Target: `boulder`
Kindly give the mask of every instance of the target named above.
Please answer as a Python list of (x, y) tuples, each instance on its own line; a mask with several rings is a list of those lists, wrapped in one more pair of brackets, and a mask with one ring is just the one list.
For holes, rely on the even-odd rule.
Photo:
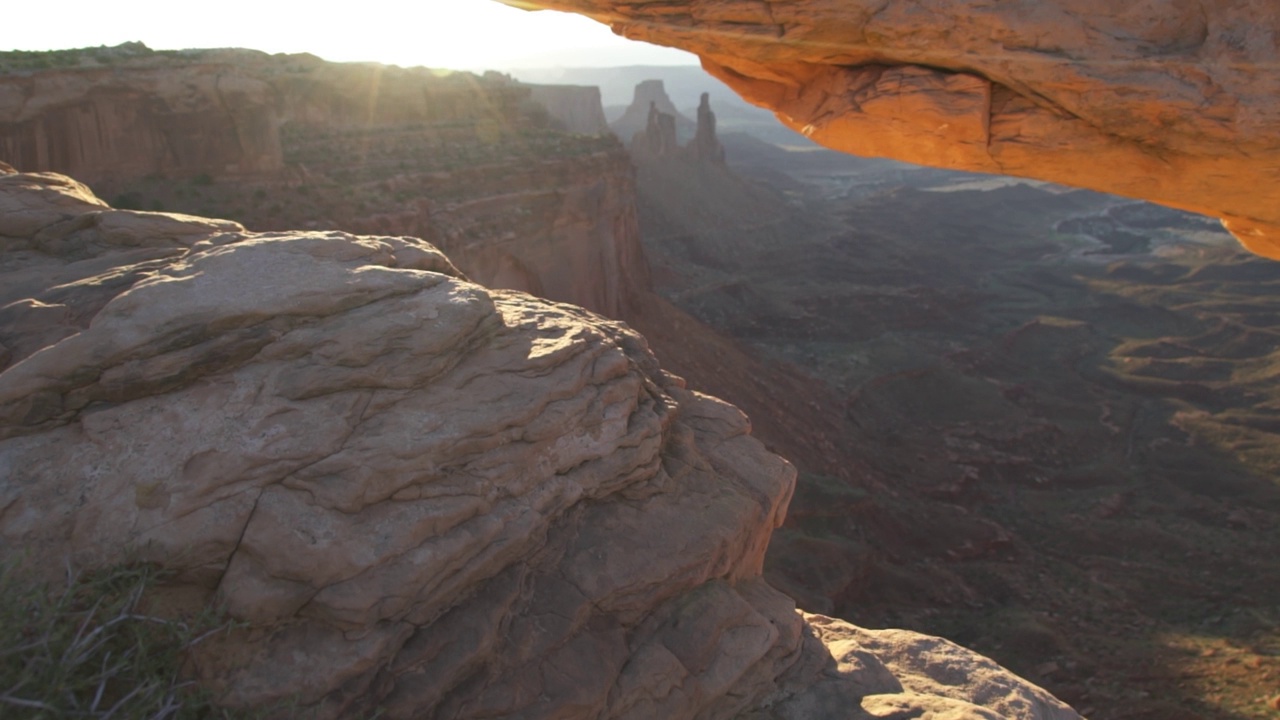
[(0, 289), (0, 542), (6, 558), (51, 573), (141, 560), (166, 567), (170, 576), (149, 601), (155, 612), (184, 613), (215, 602), (241, 624), (200, 644), (191, 663), (201, 682), (229, 707), (287, 703), (320, 718), (356, 717), (379, 708), (387, 718), (777, 718), (1004, 717), (1025, 720), (1079, 720), (1067, 706), (980, 656), (937, 639), (899, 631), (864, 631), (837, 620), (798, 614), (791, 600), (763, 582), (760, 565), (771, 533), (783, 520), (796, 472), (750, 436), (747, 417), (727, 403), (692, 392), (660, 368), (639, 334), (581, 309), (470, 283), (437, 249), (419, 239), (326, 232), (248, 233), (232, 222), (108, 209), (80, 184), (55, 174), (0, 174)]

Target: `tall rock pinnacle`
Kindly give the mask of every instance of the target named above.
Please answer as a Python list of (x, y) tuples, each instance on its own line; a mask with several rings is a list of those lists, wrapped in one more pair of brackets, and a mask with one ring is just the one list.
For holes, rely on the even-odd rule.
[(710, 107), (709, 94), (704, 92), (701, 96), (700, 104), (697, 111), (697, 127), (692, 147), (694, 155), (699, 161), (725, 164), (725, 151), (716, 134), (716, 116)]
[(651, 101), (645, 130), (641, 133), (637, 134), (632, 144), (633, 151), (656, 157), (672, 157), (679, 148), (677, 140), (675, 115), (659, 110), (655, 102)]

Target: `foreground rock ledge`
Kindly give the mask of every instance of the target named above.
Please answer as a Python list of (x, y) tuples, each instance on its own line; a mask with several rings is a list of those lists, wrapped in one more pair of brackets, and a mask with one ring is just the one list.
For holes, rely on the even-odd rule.
[(697, 52), (706, 68), (753, 103), (775, 110), (783, 123), (836, 150), (948, 168), (1037, 178), (1144, 199), (1220, 218), (1249, 250), (1280, 260), (1280, 20), (1273, 4), (1243, 0), (1150, 0), (1140, 3), (1064, 0), (1014, 2), (843, 0), (679, 0), (655, 2), (611, 0), (502, 0), (512, 5), (574, 11), (610, 24), (620, 35)]
[(317, 717), (353, 717), (380, 706), (390, 718), (1003, 718), (1067, 720), (1080, 717), (1045, 692), (968, 650), (911, 632), (862, 630), (840, 621), (803, 614), (761, 579), (761, 561), (772, 530), (781, 522), (796, 474), (749, 436), (748, 420), (731, 405), (684, 389), (680, 380), (661, 371), (641, 336), (577, 308), (472, 285), (433, 246), (408, 237), (355, 237), (340, 232), (251, 234), (229, 221), (111, 210), (75, 181), (53, 174), (17, 174), (0, 170), (0, 532), (7, 561), (22, 551), (37, 567), (99, 567), (132, 558), (161, 563), (175, 575), (151, 600), (157, 611), (176, 612), (216, 600), (250, 626), (200, 646), (198, 672), (229, 706), (295, 701)]

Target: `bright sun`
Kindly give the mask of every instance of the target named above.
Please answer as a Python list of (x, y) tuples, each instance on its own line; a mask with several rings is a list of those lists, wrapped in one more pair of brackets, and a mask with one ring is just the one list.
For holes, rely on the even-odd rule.
[(228, 0), (205, 6), (204, 15), (177, 14), (171, 0), (121, 0), (111, 3), (83, 0), (65, 0), (59, 3), (16, 3), (5, 11), (7, 25), (23, 30), (5, 37), (1, 49), (41, 50), (116, 44), (137, 39), (158, 50), (203, 47), (248, 47), (270, 52), (310, 52), (333, 61), (368, 61), (460, 69), (647, 64), (689, 64), (697, 62), (687, 53), (627, 41), (613, 35), (608, 28), (580, 16), (550, 12), (526, 12), (489, 0), (375, 0), (329, 5), (296, 1)]

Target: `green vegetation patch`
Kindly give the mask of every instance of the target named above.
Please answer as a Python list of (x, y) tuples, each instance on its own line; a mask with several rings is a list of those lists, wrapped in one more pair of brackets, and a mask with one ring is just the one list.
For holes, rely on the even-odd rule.
[(17, 50), (0, 52), (0, 72), (33, 71), (68, 68), (113, 66), (136, 58), (143, 58), (158, 54), (173, 55), (172, 51), (153, 51), (140, 42), (127, 42), (113, 47), (103, 46), (98, 47), (36, 51)]
[(144, 594), (160, 577), (152, 566), (132, 565), (71, 577), (62, 589), (53, 589), (33, 581), (11, 565), (0, 566), (0, 716), (11, 720), (57, 718), (125, 718), (129, 719), (242, 718), (248, 715), (214, 707), (209, 697), (181, 674), (187, 652), (204, 638), (225, 628), (211, 613), (186, 621), (152, 616), (145, 611)]

